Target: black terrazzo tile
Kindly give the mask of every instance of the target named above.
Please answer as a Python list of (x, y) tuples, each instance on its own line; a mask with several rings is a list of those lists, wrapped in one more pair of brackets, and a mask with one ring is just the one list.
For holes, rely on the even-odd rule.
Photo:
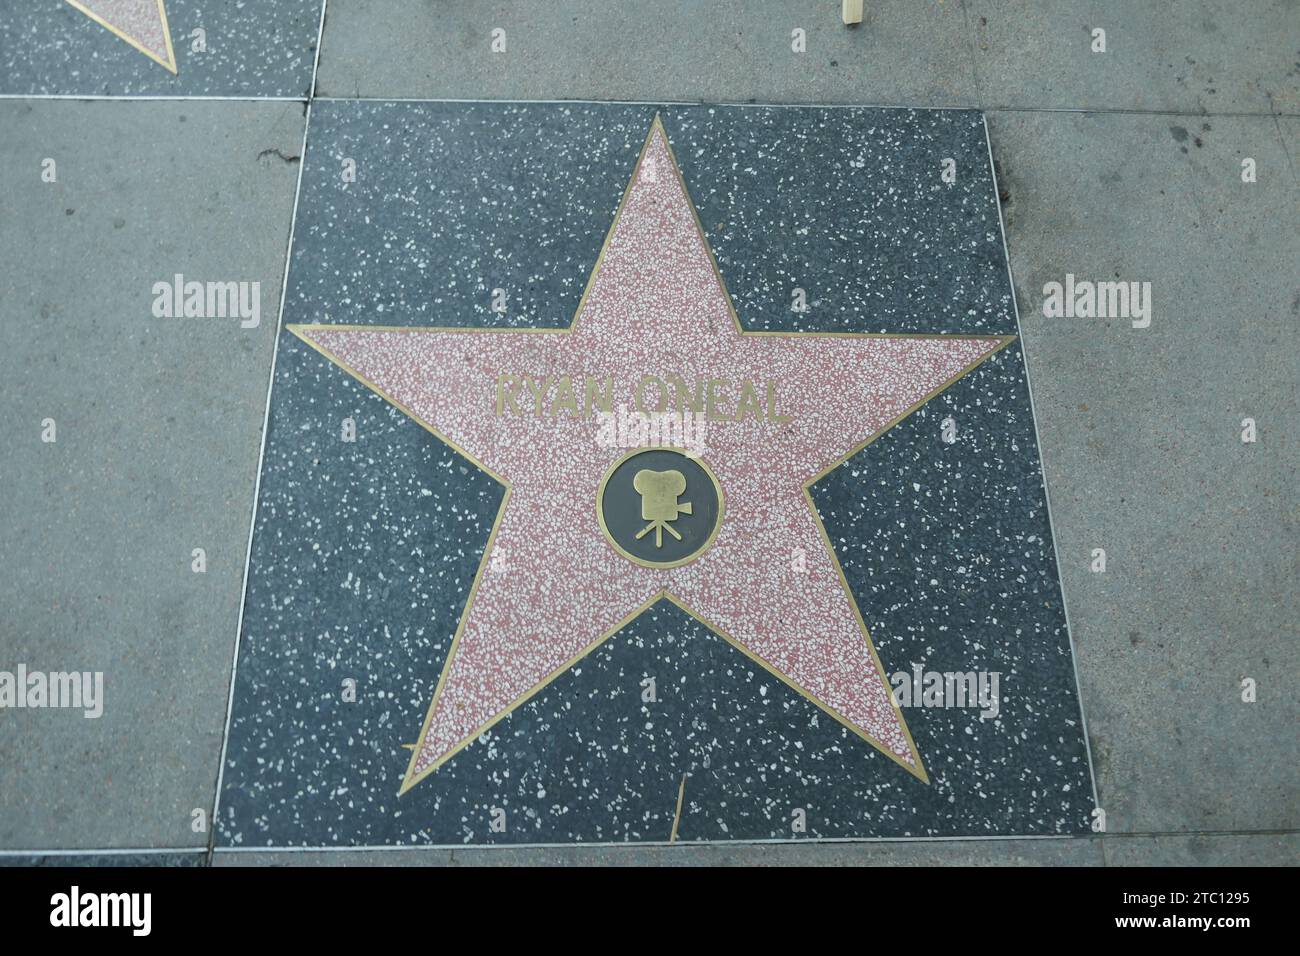
[[(199, 0), (163, 0), (177, 67), (175, 75), (63, 0), (0, 0), (0, 94), (31, 95), (308, 97), (310, 92), (323, 0), (249, 0), (214, 2)], [(195, 52), (195, 30), (203, 30), (204, 52)]]
[[(685, 776), (679, 840), (790, 838), (795, 810), (806, 813), (808, 838), (1087, 833), (1093, 795), (1021, 354), (1014, 342), (819, 482), (812, 493), (886, 671), (998, 671), (1001, 713), (983, 721), (976, 708), (904, 708), (932, 782), (923, 784), (671, 603), (660, 601), (400, 798), (398, 788), (502, 498), (503, 488), (404, 414), (281, 330), (217, 829), (222, 847), (666, 841)], [(368, 325), (561, 326), (569, 324), (656, 110), (635, 106), (319, 103), (313, 110), (284, 320)], [(1016, 333), (982, 119), (974, 112), (696, 107), (659, 111), (742, 323), (753, 330)], [(490, 290), (512, 289), (508, 314), (490, 311)], [(959, 163), (956, 184), (940, 184), (938, 167), (949, 156)], [(791, 286), (805, 288), (811, 312), (791, 312)], [(642, 703), (641, 679), (655, 677), (659, 701)], [(356, 420), (356, 443), (339, 440), (342, 419)], [(342, 701), (344, 679), (357, 680), (357, 702)], [(505, 810), (505, 832), (488, 829), (495, 808)], [(940, 437), (946, 417), (957, 426), (954, 444)], [(341, 173), (354, 160), (356, 182)]]
[(132, 851), (86, 854), (71, 853), (22, 855), (18, 854), (0, 854), (0, 867), (107, 868), (131, 867), (201, 867), (207, 864), (206, 851), (196, 850), (192, 852), (164, 852)]

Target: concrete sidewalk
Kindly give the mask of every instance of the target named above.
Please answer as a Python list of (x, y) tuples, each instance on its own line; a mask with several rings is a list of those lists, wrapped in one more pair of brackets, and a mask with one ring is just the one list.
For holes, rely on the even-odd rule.
[[(661, 4), (462, 2), (414, 6), (393, 0), (329, 0), (312, 88), (318, 97), (545, 99), (869, 104), (979, 107), (987, 115), (1062, 577), (1106, 834), (1064, 839), (753, 846), (215, 854), (214, 863), (1075, 864), (1293, 864), (1300, 846), (1300, 794), (1297, 505), (1300, 279), (1300, 2), (1203, 0), (1166, 10), (1112, 0), (1083, 3), (870, 2), (863, 26), (846, 30), (830, 2), (687, 4), (670, 16)], [(272, 355), (307, 119), (307, 100), (278, 102), (316, 53), (309, 9), (293, 9), (294, 28), (276, 34), (274, 82), (242, 101), (58, 101), (57, 70), (38, 96), (0, 99), (0, 160), (11, 175), (0, 205), (0, 352), (6, 504), (0, 516), (0, 667), (107, 671), (113, 707), (93, 721), (72, 710), (0, 714), (0, 862), (48, 861), (41, 851), (208, 849)], [(236, 319), (174, 323), (151, 316), (152, 284), (176, 275), (261, 282), (260, 325), (245, 330)], [(1076, 278), (1151, 282), (1151, 327), (1123, 320), (1044, 318), (1044, 285)], [(6, 57), (42, 57), (27, 33)], [(1255, 420), (1258, 441), (1241, 442), (1244, 418)], [(45, 158), (57, 161), (57, 181), (41, 179)], [(205, 549), (206, 571), (193, 572), (193, 548)], [(792, 52), (793, 30), (806, 32), (806, 52)], [(493, 29), (505, 30), (505, 52), (492, 52)], [(1106, 550), (1106, 572), (1092, 571), (1096, 548)], [(56, 421), (57, 441), (41, 441), (47, 418)], [(1095, 28), (1105, 29), (1106, 52), (1093, 52)], [(120, 70), (158, 69), (124, 56)], [(1255, 702), (1242, 702), (1244, 679), (1258, 688)]]

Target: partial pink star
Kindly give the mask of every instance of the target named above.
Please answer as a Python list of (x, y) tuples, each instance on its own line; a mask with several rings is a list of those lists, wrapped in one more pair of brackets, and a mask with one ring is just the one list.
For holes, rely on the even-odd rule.
[(85, 14), (173, 73), (178, 73), (163, 0), (65, 0), (68, 4)]
[[(402, 786), (404, 793), (661, 597), (675, 601), (744, 653), (924, 782), (926, 775), (807, 487), (1010, 341), (1007, 337), (743, 333), (700, 228), (661, 123), (656, 118), (571, 328), (551, 331), (293, 326), (293, 332), (509, 486)], [(601, 478), (626, 450), (600, 442), (596, 420), (555, 405), (558, 379), (612, 378), (616, 403), (632, 410), (636, 383), (646, 374), (729, 381), (733, 413), (740, 382), (777, 383), (779, 422), (751, 414), (738, 421), (708, 421), (700, 456), (714, 472), (725, 497), (725, 513), (716, 540), (689, 564), (671, 568), (642, 567), (616, 552), (599, 527), (595, 505)], [(524, 413), (498, 413), (498, 375), (533, 378), (517, 402)], [(532, 398), (551, 379), (540, 404)]]

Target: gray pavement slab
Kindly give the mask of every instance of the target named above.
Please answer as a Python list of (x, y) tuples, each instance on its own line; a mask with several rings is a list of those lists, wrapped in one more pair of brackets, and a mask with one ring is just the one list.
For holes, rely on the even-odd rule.
[[(1300, 108), (1300, 7), (1292, 0), (1268, 0), (1247, 6), (1219, 0), (1164, 5), (1113, 0), (1026, 2), (974, 0), (919, 4), (908, 0), (881, 0), (867, 4), (863, 24), (845, 28), (834, 4), (818, 0), (622, 5), (576, 0), (537, 4), (506, 0), (488, 3), (467, 0), (413, 8), (396, 0), (332, 0), (329, 6), (317, 91), (325, 96), (675, 100), (715, 102), (833, 103), (1035, 109), (1098, 109), (1297, 114)], [(793, 53), (791, 30), (805, 31), (806, 52)], [(1093, 52), (1093, 30), (1106, 30), (1106, 52)], [(505, 50), (493, 52), (493, 30), (504, 30)], [(404, 29), (396, 33), (388, 27), (400, 15)]]
[[(318, 78), (318, 95), (377, 97), (747, 102), (846, 103), (886, 105), (970, 106), (976, 99), (966, 16), (958, 2), (917, 4), (914, 0), (872, 0), (863, 26), (849, 30), (841, 23), (837, 6), (824, 0), (786, 0), (616, 4), (595, 0), (537, 3), (520, 0), (456, 0), (435, 4), (413, 4), (399, 0), (330, 0)], [(794, 52), (792, 30), (804, 31), (805, 52)], [(493, 52), (493, 30), (504, 30), (504, 52)]]
[(1292, 832), (1263, 834), (1247, 833), (1179, 835), (1163, 835), (1146, 837), (1110, 838), (1101, 841), (1107, 866), (1295, 866), (1300, 859), (1300, 834)]
[[(1300, 6), (1293, 0), (1264, 0), (1247, 4), (1210, 0), (1171, 4), (1102, 0), (1041, 0), (1014, 2), (1003, 0), (967, 0), (981, 103), (984, 108), (1153, 110), (1198, 113), (1212, 112), (1295, 113), (1300, 109)], [(1105, 52), (1094, 52), (1094, 29), (1105, 30)]]
[(501, 848), (315, 852), (245, 852), (216, 850), (213, 856), (213, 866), (657, 866), (923, 866), (946, 865), (979, 866), (1094, 866), (1102, 864), (1101, 840), (1086, 838), (840, 843), (808, 842), (794, 843), (620, 847), (580, 847)]
[[(1294, 227), (1295, 183), (1273, 118), (1197, 118), (1109, 114), (993, 113), (989, 120), (1005, 208), (1024, 339), (1100, 797), (1111, 833), (1295, 828), (1300, 820), (1297, 737), (1296, 549), (1297, 359), (1293, 339), (1300, 303), (1296, 274), (1300, 237)], [(1043, 318), (1044, 285), (1070, 273), (1081, 279), (1151, 282), (1151, 327), (1137, 330), (1128, 319)], [(1241, 160), (1254, 158), (1259, 181), (1242, 183)], [(1257, 422), (1258, 442), (1241, 442), (1243, 418)], [(1106, 550), (1106, 572), (1092, 572), (1093, 548)], [(1257, 682), (1257, 703), (1242, 702), (1245, 678)]]
[[(212, 811), (278, 302), (298, 164), (304, 120), (301, 103), (84, 102), (0, 101), (0, 162), (10, 175), (0, 213), (0, 376), (5, 504), (0, 546), (0, 671), (103, 672), (103, 716), (89, 719), (76, 709), (6, 709), (0, 717), (0, 849), (205, 846), (209, 835), (192, 830), (192, 810)], [(155, 318), (153, 284), (179, 275), (198, 281), (260, 282), (260, 325), (243, 329), (239, 318)], [(206, 572), (192, 571), (194, 548), (206, 550)], [(45, 158), (55, 160), (56, 182), (41, 181)], [(55, 420), (55, 442), (42, 442), (45, 419)]]

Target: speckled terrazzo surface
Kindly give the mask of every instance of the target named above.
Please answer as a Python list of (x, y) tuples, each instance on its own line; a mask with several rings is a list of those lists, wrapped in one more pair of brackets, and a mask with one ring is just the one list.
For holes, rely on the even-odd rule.
[(0, 854), (0, 867), (61, 867), (84, 868), (158, 867), (201, 867), (206, 865), (206, 855), (203, 851), (187, 852), (174, 852), (122, 851), (124, 852), (37, 854)]
[[(998, 672), (1001, 712), (982, 721), (978, 708), (903, 708), (932, 782), (918, 781), (674, 605), (660, 601), (400, 798), (396, 794), (502, 497), (502, 487), (380, 397), (282, 330), (218, 819), (218, 843), (235, 846), (668, 840), (685, 776), (678, 839), (1086, 833), (1092, 790), (1018, 344), (1003, 349), (813, 487), (813, 496), (886, 671)], [(320, 103), (314, 107), (284, 319), (287, 323), (559, 327), (570, 321), (655, 112), (647, 107)], [(662, 109), (661, 116), (743, 327), (753, 330), (1015, 334), (982, 123), (977, 113), (701, 107)], [(493, 288), (510, 289), (506, 314), (490, 311)], [(810, 311), (790, 312), (792, 286), (804, 288)], [(957, 160), (957, 183), (940, 182), (942, 160)], [(356, 443), (339, 440), (342, 419), (356, 421)], [(644, 678), (654, 677), (657, 701), (642, 701)], [(343, 701), (343, 681), (357, 681), (357, 702)], [(940, 438), (945, 418), (957, 428), (953, 444)], [(356, 161), (356, 182), (344, 181), (345, 160)]]
[[(310, 89), (322, 8), (322, 0), (221, 0), (163, 0), (178, 69), (175, 75), (63, 0), (0, 0), (0, 94), (48, 95), (306, 97)], [(204, 51), (195, 51), (195, 30), (203, 30)], [(157, 22), (142, 18), (151, 37)]]

